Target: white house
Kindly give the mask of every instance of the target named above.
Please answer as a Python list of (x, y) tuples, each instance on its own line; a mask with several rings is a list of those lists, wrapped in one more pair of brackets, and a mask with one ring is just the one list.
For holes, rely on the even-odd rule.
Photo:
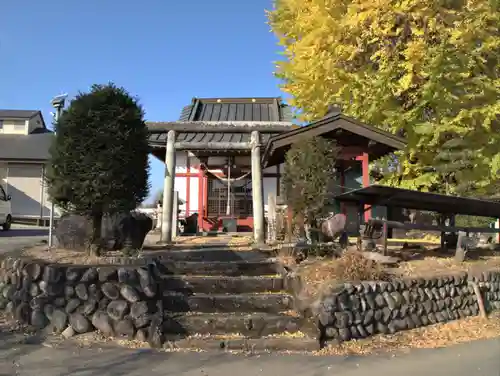
[(41, 111), (17, 110), (0, 110), (0, 181), (7, 194), (12, 197), (12, 213), (14, 221), (23, 221), (31, 223), (42, 223), (48, 220), (50, 213), (50, 205), (44, 180), (45, 166), (49, 157), (49, 150), (53, 137), (53, 133), (47, 129)]

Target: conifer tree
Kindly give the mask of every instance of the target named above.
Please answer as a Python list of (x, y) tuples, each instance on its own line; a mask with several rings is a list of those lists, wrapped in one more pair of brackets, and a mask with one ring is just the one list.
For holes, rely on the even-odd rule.
[(335, 142), (321, 137), (312, 137), (314, 138), (302, 140), (292, 146), (287, 153), (282, 181), (282, 189), (286, 202), (291, 208), (295, 215), (301, 215), (305, 216), (306, 220), (312, 219), (326, 211), (330, 200), (329, 194), (331, 186), (335, 181), (335, 167), (338, 150)]
[(93, 223), (92, 237), (89, 241), (89, 250), (98, 254), (100, 247), (102, 218), (104, 214), (129, 211), (136, 208), (147, 196), (149, 188), (148, 182), (149, 170), (148, 156), (149, 152), (147, 127), (143, 119), (143, 111), (137, 100), (124, 89), (113, 84), (92, 86), (90, 92), (78, 94), (61, 116), (55, 126), (56, 135), (50, 151), (51, 155), (47, 170), (46, 178), (49, 189), (49, 194), (56, 204), (69, 211), (87, 216)]

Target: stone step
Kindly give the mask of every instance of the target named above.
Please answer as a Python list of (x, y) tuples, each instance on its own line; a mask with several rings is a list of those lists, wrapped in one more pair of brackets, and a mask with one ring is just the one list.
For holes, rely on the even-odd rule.
[(193, 276), (185, 275), (183, 276), (165, 276), (160, 283), (162, 290), (167, 290), (188, 293), (216, 293), (244, 293), (267, 292), (278, 292), (284, 290), (284, 279), (280, 276), (213, 276)]
[(186, 274), (191, 275), (215, 275), (236, 276), (240, 276), (244, 275), (249, 276), (272, 275), (279, 273), (279, 267), (277, 263), (273, 261), (236, 261), (232, 262), (208, 261), (165, 261), (161, 260), (161, 272), (165, 275), (182, 275)]
[(163, 291), (163, 306), (164, 310), (172, 312), (200, 312), (204, 313), (227, 312), (258, 312), (277, 313), (292, 309), (293, 303), (291, 295), (278, 293), (272, 294), (196, 294), (188, 295), (183, 293), (168, 291)]
[(166, 261), (191, 261), (220, 262), (256, 261), (264, 260), (266, 254), (256, 250), (241, 251), (221, 248), (217, 248), (215, 249), (190, 249), (180, 250), (146, 251), (142, 252), (142, 257), (147, 258), (157, 258)]
[(320, 345), (318, 340), (310, 337), (288, 337), (284, 336), (270, 337), (266, 337), (255, 339), (227, 335), (229, 336), (196, 336), (180, 339), (168, 339), (163, 347), (169, 350), (176, 350), (180, 349), (214, 351), (238, 351), (256, 353), (266, 353), (270, 351), (305, 352), (314, 352), (320, 350)]
[(214, 335), (232, 333), (238, 333), (246, 337), (253, 338), (258, 338), (284, 332), (293, 333), (299, 332), (303, 319), (299, 317), (295, 317), (284, 313), (279, 314), (259, 313), (189, 313), (181, 315), (166, 315), (163, 325), (164, 333), (181, 335), (185, 336), (197, 334), (204, 335)]

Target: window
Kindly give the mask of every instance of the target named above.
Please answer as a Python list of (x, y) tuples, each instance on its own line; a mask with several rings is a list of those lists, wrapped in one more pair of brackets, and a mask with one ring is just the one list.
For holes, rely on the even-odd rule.
[[(230, 211), (230, 215), (241, 216), (251, 216), (253, 212), (252, 207), (251, 178), (247, 177), (231, 183), (231, 190), (229, 199)], [(207, 190), (207, 215), (210, 217), (219, 216), (223, 216), (227, 214), (227, 205), (228, 201), (227, 182), (223, 182), (215, 178), (209, 177), (207, 181), (208, 185)]]
[(3, 120), (0, 120), (0, 130), (3, 130)]
[(0, 186), (0, 201), (7, 201), (7, 196), (2, 186)]

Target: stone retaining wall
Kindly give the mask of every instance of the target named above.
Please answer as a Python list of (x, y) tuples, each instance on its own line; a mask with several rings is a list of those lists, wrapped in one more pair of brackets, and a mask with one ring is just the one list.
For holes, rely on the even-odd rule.
[(66, 330), (71, 333), (85, 333), (97, 329), (105, 335), (132, 338), (142, 341), (148, 341), (153, 346), (160, 346), (162, 341), (163, 306), (161, 296), (157, 297), (158, 281), (151, 267), (117, 266), (80, 266), (53, 264), (8, 258), (2, 261), (0, 272), (0, 307), (8, 315), (25, 324), (29, 324), (38, 329), (48, 328), (57, 334)]
[(494, 310), (500, 309), (500, 270), (492, 270), (476, 275), (470, 275), (469, 280), (478, 284), (483, 298), (486, 311), (490, 312)]
[[(21, 322), (39, 329), (47, 329), (56, 333), (83, 333), (98, 330), (105, 335), (148, 341), (153, 348), (163, 345), (165, 327), (169, 324), (164, 318), (164, 310), (169, 309), (168, 302), (165, 306), (162, 288), (167, 288), (158, 267), (153, 265), (119, 265), (87, 266), (52, 264), (35, 261), (8, 258), (2, 261), (0, 268), (0, 310)], [(487, 312), (500, 308), (500, 270), (473, 275), (464, 273), (425, 279), (421, 278), (381, 282), (347, 283), (333, 287), (313, 304), (308, 304), (320, 343), (339, 342), (366, 337), (380, 333), (387, 334), (476, 315), (480, 312), (474, 286), (478, 285)], [(300, 290), (300, 279), (288, 276), (285, 287), (292, 293)], [(301, 304), (298, 293), (294, 293), (296, 309), (301, 312), (307, 311)]]
[(487, 312), (500, 308), (500, 271), (490, 271), (474, 277), (465, 273), (424, 279), (423, 278), (399, 280), (388, 282), (375, 282), (347, 283), (333, 287), (311, 306), (313, 318), (318, 325), (319, 339), (323, 345), (329, 342), (340, 342), (368, 337), (377, 334), (392, 334), (396, 332), (478, 315), (480, 311), (478, 300), (474, 290), (474, 283), (478, 286)]

